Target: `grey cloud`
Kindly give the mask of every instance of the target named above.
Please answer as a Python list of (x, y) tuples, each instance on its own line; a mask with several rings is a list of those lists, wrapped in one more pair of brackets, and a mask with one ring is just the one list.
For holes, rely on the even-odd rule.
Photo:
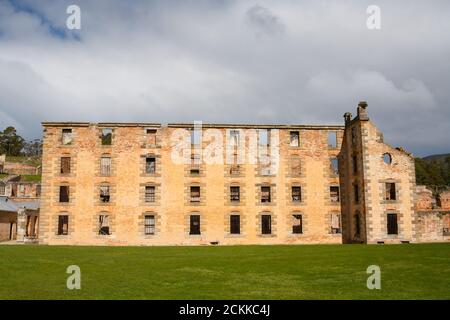
[(256, 35), (259, 36), (264, 34), (268, 34), (270, 35), (282, 33), (285, 31), (285, 27), (280, 18), (273, 14), (270, 9), (264, 7), (259, 5), (255, 5), (246, 10), (246, 21), (250, 27), (254, 30)]
[[(382, 30), (368, 31), (365, 23), (368, 1), (260, 1), (256, 4), (252, 1), (134, 1), (132, 5), (119, 0), (77, 1), (82, 10), (82, 28), (79, 42), (69, 35), (65, 40), (52, 35), (36, 16), (13, 9), (8, 1), (0, 1), (0, 127), (10, 124), (17, 125), (21, 133), (31, 138), (41, 134), (40, 121), (132, 121), (169, 122), (201, 120), (207, 122), (268, 123), (319, 123), (342, 124), (342, 113), (354, 110), (358, 101), (363, 99), (369, 102), (369, 114), (391, 143), (420, 155), (450, 151), (450, 91), (450, 41), (446, 31), (450, 29), (450, 2), (435, 0), (431, 6), (421, 1), (377, 1), (382, 10)], [(28, 1), (21, 1), (31, 8), (35, 7), (54, 26), (64, 25), (66, 8), (72, 1)]]

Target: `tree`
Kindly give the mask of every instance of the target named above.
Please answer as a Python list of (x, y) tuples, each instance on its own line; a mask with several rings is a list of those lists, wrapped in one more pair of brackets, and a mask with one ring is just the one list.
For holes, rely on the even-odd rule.
[(42, 152), (42, 140), (40, 139), (35, 139), (24, 143), (23, 151), (24, 155), (29, 157), (36, 156), (41, 156)]
[(24, 146), (25, 141), (22, 137), (18, 135), (16, 130), (13, 126), (9, 126), (2, 132), (0, 132), (0, 153), (5, 154), (9, 156), (19, 156)]

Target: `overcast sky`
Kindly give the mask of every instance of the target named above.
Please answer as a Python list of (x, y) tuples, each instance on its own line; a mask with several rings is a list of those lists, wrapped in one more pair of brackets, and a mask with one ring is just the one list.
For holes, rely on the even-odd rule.
[[(342, 116), (347, 110), (355, 114), (358, 101), (367, 99), (369, 116), (385, 134), (385, 140), (395, 146), (401, 146), (419, 156), (450, 151), (450, 1), (364, 1), (360, 0), (350, 1), (224, 1), (130, 1), (0, 0), (0, 128), (10, 125), (16, 126), (21, 134), (29, 139), (42, 136), (41, 121), (106, 121), (175, 122), (200, 120), (206, 122), (313, 124), (343, 124)], [(66, 7), (75, 3), (81, 7), (81, 30), (67, 30), (66, 25)], [(378, 5), (381, 9), (381, 30), (369, 30), (366, 26), (368, 5)]]

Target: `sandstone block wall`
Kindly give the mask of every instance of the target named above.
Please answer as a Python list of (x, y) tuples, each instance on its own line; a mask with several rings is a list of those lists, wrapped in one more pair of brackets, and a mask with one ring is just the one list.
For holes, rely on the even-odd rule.
[[(342, 204), (344, 236), (344, 242), (389, 243), (399, 243), (403, 241), (415, 241), (413, 224), (415, 208), (415, 170), (413, 157), (401, 149), (396, 149), (384, 142), (383, 135), (369, 119), (366, 109), (368, 105), (363, 102), (358, 106), (358, 114), (353, 120), (350, 114), (346, 114), (346, 122), (344, 146), (341, 151), (340, 157), (342, 172), (346, 175), (341, 177), (341, 185), (345, 195)], [(388, 234), (388, 214), (397, 214), (398, 234)], [(395, 184), (395, 199), (386, 199), (386, 183)]]
[[(280, 161), (274, 173), (262, 176), (259, 164), (244, 163), (240, 165), (240, 173), (234, 176), (230, 174), (230, 166), (222, 163), (200, 163), (198, 174), (190, 174), (189, 165), (173, 163), (171, 138), (176, 130), (190, 128), (192, 125), (125, 124), (45, 123), (39, 239), (41, 243), (53, 244), (108, 245), (195, 245), (216, 242), (223, 244), (278, 244), (311, 243), (342, 243), (341, 233), (331, 233), (331, 214), (340, 214), (340, 203), (330, 201), (330, 186), (340, 186), (339, 175), (332, 170), (331, 159), (338, 156), (343, 135), (343, 126), (273, 126), (271, 130), (279, 130), (279, 147)], [(203, 125), (204, 130), (210, 129), (210, 136), (206, 135), (202, 142), (202, 150), (208, 150), (209, 143), (216, 138), (225, 141), (229, 127), (220, 125)], [(201, 215), (201, 235), (189, 235), (189, 215)], [(99, 215), (109, 215), (111, 235), (98, 235)], [(229, 218), (232, 214), (241, 216), (241, 234), (230, 234)], [(144, 235), (144, 215), (154, 215), (155, 221), (155, 235)], [(58, 215), (69, 215), (69, 229), (67, 235), (58, 235)], [(113, 128), (112, 145), (106, 146), (101, 144), (100, 134), (101, 128)], [(272, 219), (272, 234), (266, 235), (261, 232), (261, 215), (270, 215)], [(109, 204), (98, 201), (100, 184), (110, 186), (111, 198)], [(292, 234), (293, 214), (302, 214), (303, 234)], [(111, 175), (103, 176), (100, 171), (101, 156), (111, 157)], [(229, 189), (231, 185), (241, 187), (241, 203), (229, 202)], [(197, 203), (191, 203), (189, 197), (189, 186), (201, 186), (201, 200)], [(156, 170), (154, 174), (145, 174), (145, 156), (153, 156), (156, 160)], [(260, 203), (261, 186), (271, 186), (272, 203)], [(156, 203), (144, 203), (146, 185), (155, 186)], [(69, 186), (71, 200), (67, 203), (59, 203), (59, 186)], [(292, 185), (302, 186), (302, 203), (292, 202), (291, 191)], [(73, 144), (62, 145), (62, 132), (63, 128), (72, 128)], [(71, 157), (71, 173), (61, 174), (61, 157)], [(297, 147), (290, 146), (290, 131), (299, 131), (301, 144)], [(146, 131), (149, 127), (157, 130), (156, 144), (146, 142)], [(292, 172), (291, 160), (297, 157), (301, 159), (301, 173), (297, 175)], [(337, 147), (329, 147), (327, 138), (330, 131), (337, 132)], [(237, 126), (243, 130), (268, 127), (248, 126)], [(250, 142), (246, 141), (245, 149), (250, 149)]]

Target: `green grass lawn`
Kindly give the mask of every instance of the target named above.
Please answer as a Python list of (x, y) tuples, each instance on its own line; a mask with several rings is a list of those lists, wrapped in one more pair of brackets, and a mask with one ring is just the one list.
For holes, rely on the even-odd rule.
[[(450, 244), (363, 245), (254, 246), (182, 247), (76, 247), (54, 246), (0, 246), (0, 299), (450, 299)], [(67, 290), (66, 285), (66, 268), (73, 264), (81, 267), (81, 290)], [(368, 290), (366, 286), (367, 277), (366, 270), (369, 265), (378, 265), (381, 269), (381, 290)]]
[(21, 181), (28, 182), (40, 182), (41, 180), (41, 175), (21, 175)]
[(42, 161), (41, 157), (37, 156), (26, 157), (24, 156), (7, 156), (6, 159), (7, 162), (14, 162), (26, 164), (31, 165), (35, 167), (37, 167), (41, 165), (41, 161)]

